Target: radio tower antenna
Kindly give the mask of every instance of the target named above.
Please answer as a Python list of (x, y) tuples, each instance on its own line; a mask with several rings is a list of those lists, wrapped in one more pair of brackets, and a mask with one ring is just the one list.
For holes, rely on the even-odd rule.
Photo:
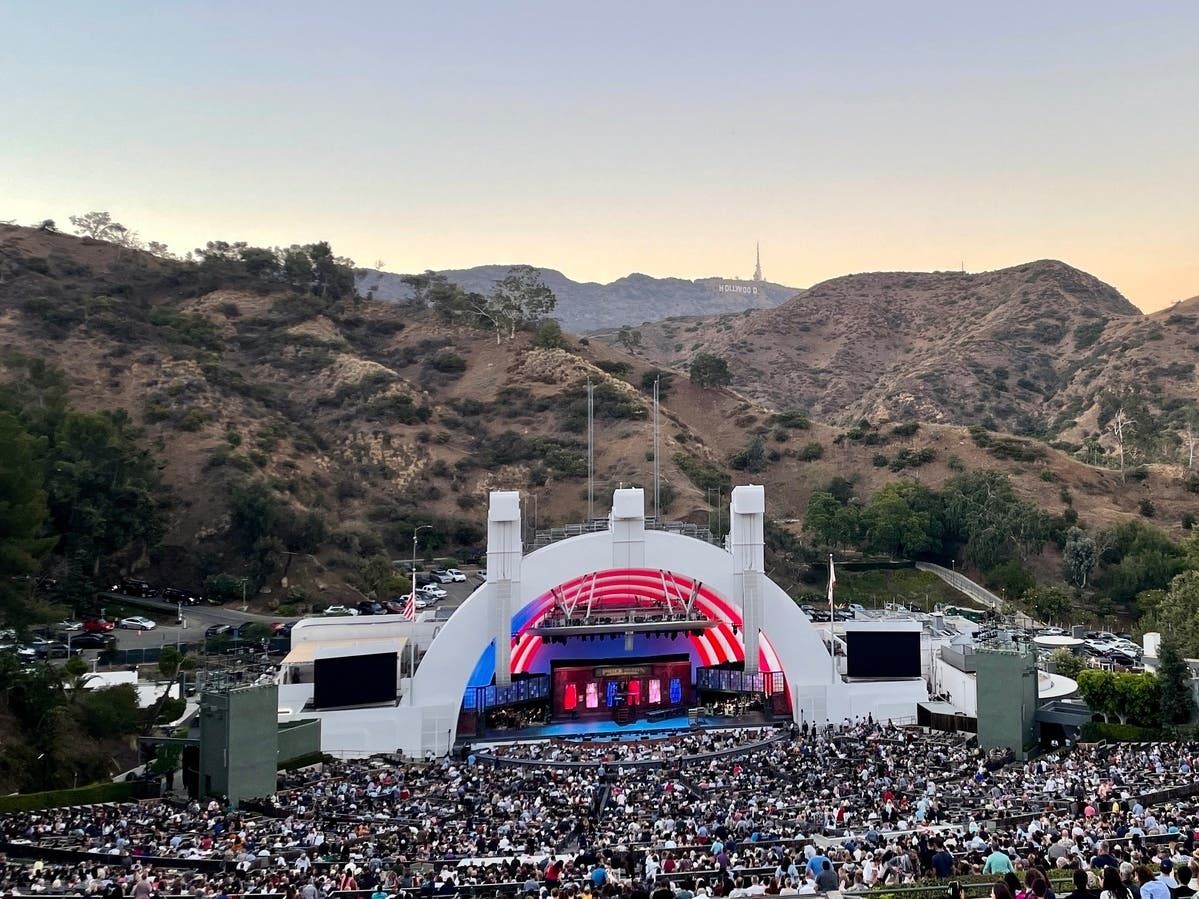
[(756, 263), (753, 277), (753, 281), (760, 282), (764, 280), (762, 272), (760, 257), (760, 242), (756, 242)]

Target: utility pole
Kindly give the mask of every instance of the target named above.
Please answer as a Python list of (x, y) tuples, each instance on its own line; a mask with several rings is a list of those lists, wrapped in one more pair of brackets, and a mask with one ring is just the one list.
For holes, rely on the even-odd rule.
[(654, 463), (653, 482), (655, 523), (659, 528), (661, 525), (660, 490), (660, 422), (659, 418), (660, 406), (660, 376), (654, 380), (653, 401), (653, 453)]
[(588, 466), (588, 497), (587, 522), (589, 528), (594, 516), (594, 386), (589, 378), (587, 384), (587, 430), (588, 448), (587, 452)]

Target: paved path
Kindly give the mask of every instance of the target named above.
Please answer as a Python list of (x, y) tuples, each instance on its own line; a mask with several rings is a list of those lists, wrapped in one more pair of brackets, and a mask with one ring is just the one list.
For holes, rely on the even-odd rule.
[(960, 573), (932, 563), (916, 561), (915, 566), (918, 570), (933, 573), (956, 590), (964, 594), (987, 608), (997, 611), (1002, 611), (1003, 601), (996, 595)]

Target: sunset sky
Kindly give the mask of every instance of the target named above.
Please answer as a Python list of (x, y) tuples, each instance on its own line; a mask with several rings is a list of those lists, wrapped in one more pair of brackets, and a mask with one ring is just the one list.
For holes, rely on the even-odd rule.
[(502, 2), (120, 2), (11, 0), (0, 5), (0, 123), (0, 218), (26, 222), (98, 209), (181, 252), (216, 238), (270, 245), (329, 239), (339, 253), (398, 272), (522, 262), (559, 269), (575, 279), (607, 281), (634, 271), (660, 276), (750, 276), (755, 240), (760, 240), (766, 278), (795, 287), (858, 271), (998, 268), (1050, 256), (1106, 279), (1147, 312), (1199, 293), (1199, 6), (1197, 2), (908, 3)]

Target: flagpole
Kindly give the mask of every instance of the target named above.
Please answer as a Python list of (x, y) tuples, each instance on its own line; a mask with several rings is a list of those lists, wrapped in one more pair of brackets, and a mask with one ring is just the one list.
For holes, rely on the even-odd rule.
[(831, 680), (835, 685), (837, 678), (835, 647), (835, 632), (834, 628), (835, 622), (834, 597), (835, 574), (833, 554), (829, 553), (829, 576), (828, 589), (829, 611), (829, 643), (831, 670)]

